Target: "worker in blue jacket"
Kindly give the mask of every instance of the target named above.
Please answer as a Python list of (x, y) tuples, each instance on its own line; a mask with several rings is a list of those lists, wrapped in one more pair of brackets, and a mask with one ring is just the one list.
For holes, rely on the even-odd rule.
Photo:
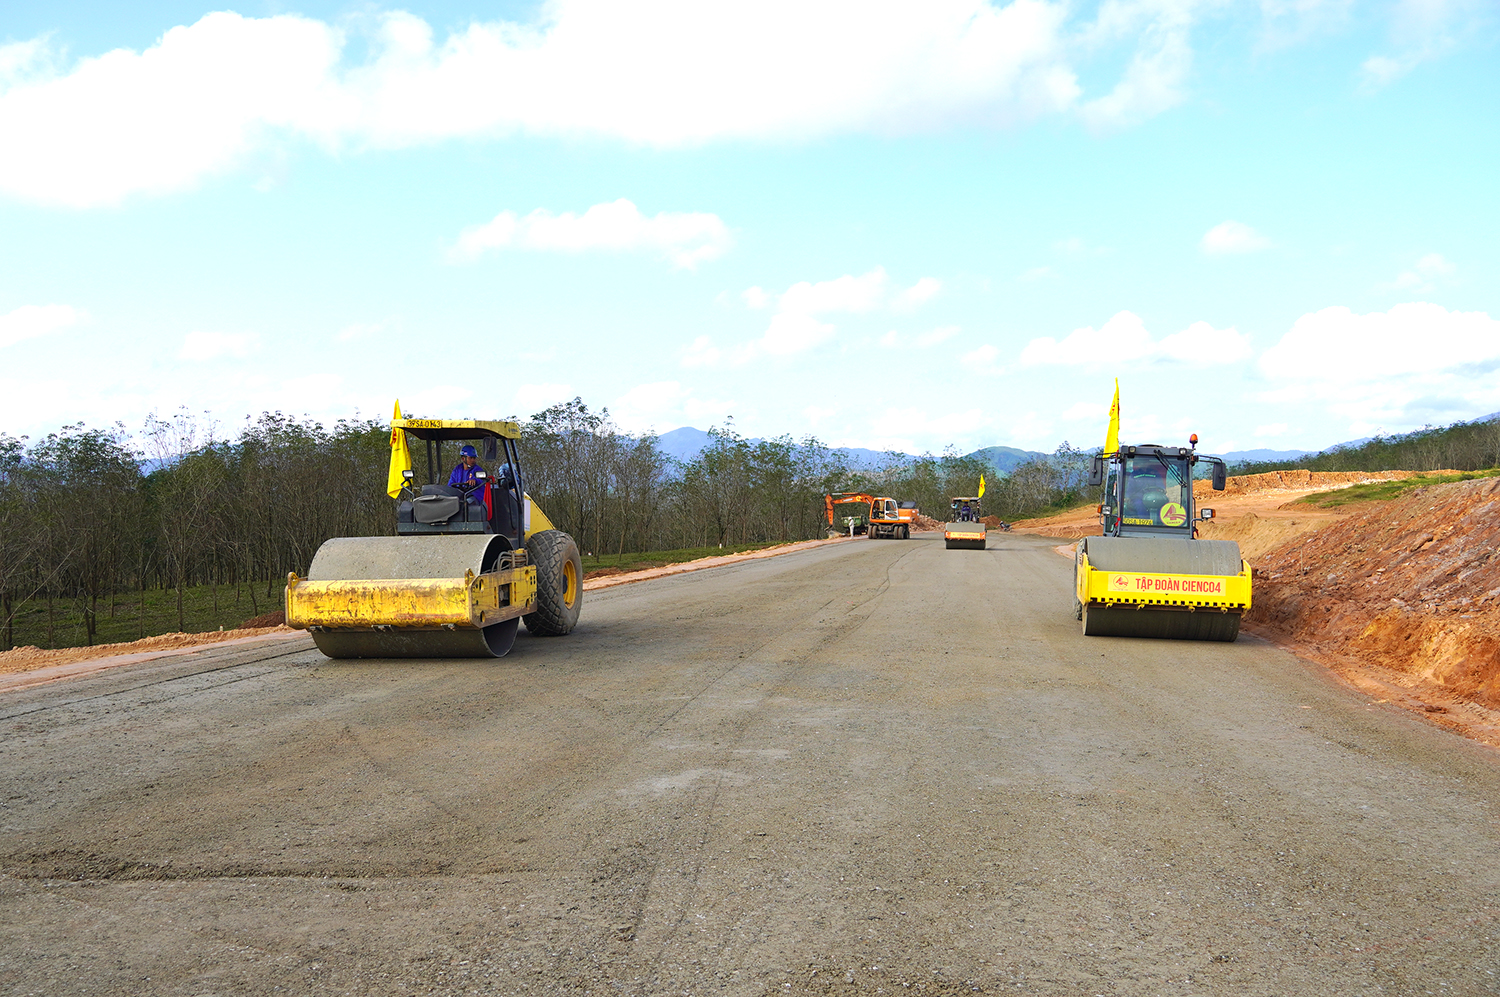
[(478, 463), (476, 449), (471, 445), (464, 445), (460, 450), (460, 463), (453, 469), (448, 482), (449, 487), (471, 488), (478, 482), (476, 472), (484, 470)]

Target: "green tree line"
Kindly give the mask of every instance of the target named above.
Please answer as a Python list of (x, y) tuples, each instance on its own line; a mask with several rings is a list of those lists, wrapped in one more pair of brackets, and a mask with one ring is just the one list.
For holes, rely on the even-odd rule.
[(1380, 435), (1358, 445), (1335, 448), (1287, 461), (1241, 462), (1232, 467), (1235, 474), (1249, 474), (1297, 468), (1315, 471), (1373, 471), (1396, 470), (1426, 471), (1443, 470), (1473, 471), (1500, 466), (1500, 420), (1488, 419), (1454, 423), (1445, 427), (1428, 427), (1406, 434)]

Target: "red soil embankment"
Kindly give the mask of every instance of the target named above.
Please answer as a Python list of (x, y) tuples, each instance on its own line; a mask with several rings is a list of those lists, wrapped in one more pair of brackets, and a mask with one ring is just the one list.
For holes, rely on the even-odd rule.
[(1316, 652), (1338, 671), (1347, 672), (1350, 665), (1375, 666), (1398, 674), (1408, 690), (1500, 708), (1500, 479), (1489, 478), (1421, 488), (1400, 499), (1370, 505), (1273, 549), (1257, 560), (1253, 607), (1245, 622), (1284, 636)]

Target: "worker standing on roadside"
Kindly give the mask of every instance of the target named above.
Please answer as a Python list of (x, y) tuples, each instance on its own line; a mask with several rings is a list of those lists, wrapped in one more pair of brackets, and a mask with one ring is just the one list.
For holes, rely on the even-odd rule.
[(476, 472), (484, 470), (477, 462), (477, 450), (471, 445), (464, 445), (460, 450), (460, 463), (453, 469), (448, 482), (449, 487), (471, 488), (478, 482)]

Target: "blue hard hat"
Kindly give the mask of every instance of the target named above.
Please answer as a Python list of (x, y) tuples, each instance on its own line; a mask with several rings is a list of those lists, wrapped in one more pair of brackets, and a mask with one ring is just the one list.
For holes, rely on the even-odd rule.
[(461, 447), (459, 452), (461, 457), (477, 457), (477, 450), (471, 445), (465, 445)]

